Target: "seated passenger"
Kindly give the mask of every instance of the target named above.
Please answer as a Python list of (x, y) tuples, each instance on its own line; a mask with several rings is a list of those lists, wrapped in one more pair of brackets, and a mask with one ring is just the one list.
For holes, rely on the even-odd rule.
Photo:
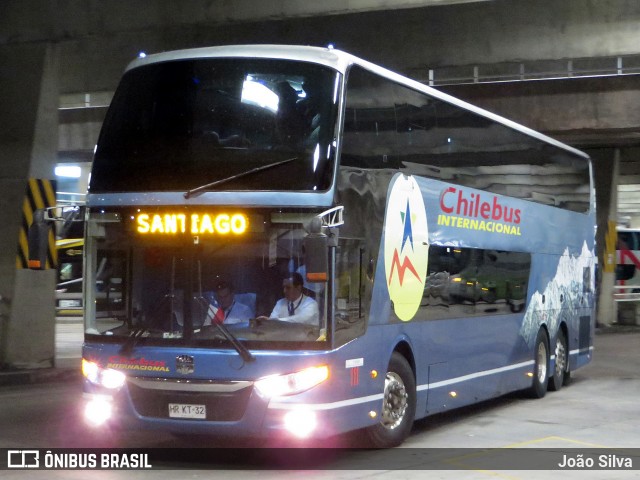
[(319, 315), (318, 304), (314, 299), (303, 293), (303, 286), (304, 282), (302, 276), (296, 272), (292, 272), (289, 276), (283, 280), (283, 284), (284, 298), (277, 301), (270, 317), (262, 316), (256, 318), (260, 320), (276, 319), (282, 321), (307, 324), (317, 326), (319, 323)]
[(206, 318), (203, 323), (203, 326), (212, 325), (212, 322), (228, 324), (234, 324), (248, 321), (253, 316), (250, 307), (235, 300), (235, 293), (233, 287), (230, 283), (222, 281), (216, 284), (215, 291), (216, 304), (210, 304)]

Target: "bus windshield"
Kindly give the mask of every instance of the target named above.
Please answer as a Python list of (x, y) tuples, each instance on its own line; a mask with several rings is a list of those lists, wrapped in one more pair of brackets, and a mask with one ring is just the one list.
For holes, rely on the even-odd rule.
[[(229, 337), (217, 325), (222, 324), (231, 335), (251, 348), (280, 345), (284, 348), (297, 348), (308, 343), (308, 348), (318, 348), (327, 339), (325, 289), (324, 283), (308, 283), (305, 278), (303, 240), (306, 233), (302, 220), (314, 216), (308, 212), (241, 212), (222, 210), (165, 210), (137, 209), (133, 211), (92, 212), (89, 222), (90, 234), (87, 238), (87, 249), (96, 260), (88, 267), (91, 280), (85, 305), (95, 306), (96, 311), (87, 317), (86, 334), (100, 336), (107, 341), (123, 341), (123, 336), (145, 344), (208, 346), (228, 345)], [(110, 301), (114, 294), (119, 302)]]
[(137, 67), (126, 73), (114, 97), (97, 145), (90, 184), (90, 193), (156, 191), (188, 191), (224, 179), (224, 190), (324, 191), (329, 188), (334, 170), (335, 130), (337, 115), (337, 94), (340, 76), (329, 68), (314, 64), (288, 60), (230, 58), (214, 59), (205, 58), (170, 61)]

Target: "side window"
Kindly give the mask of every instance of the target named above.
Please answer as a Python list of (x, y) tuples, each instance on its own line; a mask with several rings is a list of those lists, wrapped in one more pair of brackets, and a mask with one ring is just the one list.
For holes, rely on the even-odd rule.
[(361, 242), (348, 239), (341, 239), (336, 254), (336, 291), (335, 295), (336, 325), (336, 344), (341, 345), (363, 334), (366, 326), (366, 317), (370, 303), (373, 283), (367, 273), (367, 266), (365, 262), (365, 251), (361, 246)]
[(633, 237), (631, 232), (618, 232), (617, 245), (617, 250), (633, 250), (634, 243), (633, 241)]
[(342, 149), (342, 165), (363, 168), (397, 168), (396, 127), (394, 92), (394, 86), (388, 80), (370, 73), (354, 65), (349, 73), (347, 83), (346, 105)]
[(530, 271), (531, 257), (528, 253), (438, 246), (432, 245), (429, 250), (428, 274), (425, 284), (425, 291), (421, 307), (421, 317), (428, 320), (455, 318), (472, 315), (490, 315), (523, 311), (526, 305), (528, 279)]
[(418, 92), (399, 85), (394, 85), (397, 121), (397, 137), (398, 151), (401, 168), (408, 169), (411, 173), (429, 175), (433, 173), (426, 169), (429, 163), (429, 153), (447, 144), (448, 133), (446, 129), (438, 125), (438, 121), (436, 108), (439, 106), (442, 111), (442, 105), (432, 98)]
[[(451, 103), (369, 72), (354, 65), (348, 74), (342, 150), (342, 166), (375, 169), (399, 168), (406, 175), (419, 175), (500, 194), (504, 194), (573, 211), (585, 212), (589, 210), (590, 194), (589, 161), (541, 141), (516, 129), (490, 119), (467, 108)], [(508, 189), (508, 185), (518, 185), (518, 189)], [(539, 195), (540, 190), (548, 193)]]
[(630, 231), (619, 231), (617, 234), (617, 243), (616, 247), (617, 253), (617, 259), (618, 263), (615, 270), (616, 277), (616, 281), (629, 281), (635, 277), (637, 269), (632, 259), (636, 257), (634, 251), (640, 250), (640, 232)]

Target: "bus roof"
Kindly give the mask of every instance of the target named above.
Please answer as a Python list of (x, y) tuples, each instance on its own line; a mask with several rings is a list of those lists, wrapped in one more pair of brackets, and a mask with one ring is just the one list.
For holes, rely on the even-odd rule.
[(442, 92), (434, 88), (343, 51), (327, 47), (321, 47), (294, 45), (255, 44), (257, 45), (234, 45), (207, 47), (170, 51), (149, 55), (135, 59), (127, 66), (126, 71), (145, 65), (169, 61), (208, 58), (262, 58), (283, 59), (303, 61), (321, 64), (345, 74), (349, 67), (354, 64), (358, 65), (377, 74), (451, 104), (470, 111), (544, 142), (555, 146), (585, 159), (590, 159), (587, 154), (534, 130)]

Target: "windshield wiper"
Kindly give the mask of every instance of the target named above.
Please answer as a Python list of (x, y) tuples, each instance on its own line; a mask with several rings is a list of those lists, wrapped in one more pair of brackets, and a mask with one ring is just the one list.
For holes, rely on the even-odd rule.
[(121, 347), (119, 351), (120, 355), (129, 356), (132, 352), (134, 347), (138, 341), (144, 334), (148, 332), (150, 327), (147, 325), (142, 325), (135, 328), (131, 331), (129, 336), (125, 342)]
[(227, 328), (227, 327), (212, 320), (212, 325), (215, 325), (225, 338), (228, 340), (245, 362), (251, 362), (255, 360), (254, 356), (250, 352)]
[(183, 194), (185, 199), (188, 199), (194, 195), (203, 191), (227, 182), (250, 175), (265, 170), (297, 160), (298, 157), (293, 157), (291, 158), (261, 166), (221, 179), (215, 181), (189, 190)]
[[(222, 334), (231, 344), (245, 362), (250, 362), (256, 360), (251, 353), (223, 324), (219, 324), (213, 318), (211, 324), (215, 325)], [(208, 308), (209, 302), (203, 297), (202, 290), (202, 277), (200, 260), (198, 260), (198, 290), (199, 296), (195, 299), (200, 302)]]

